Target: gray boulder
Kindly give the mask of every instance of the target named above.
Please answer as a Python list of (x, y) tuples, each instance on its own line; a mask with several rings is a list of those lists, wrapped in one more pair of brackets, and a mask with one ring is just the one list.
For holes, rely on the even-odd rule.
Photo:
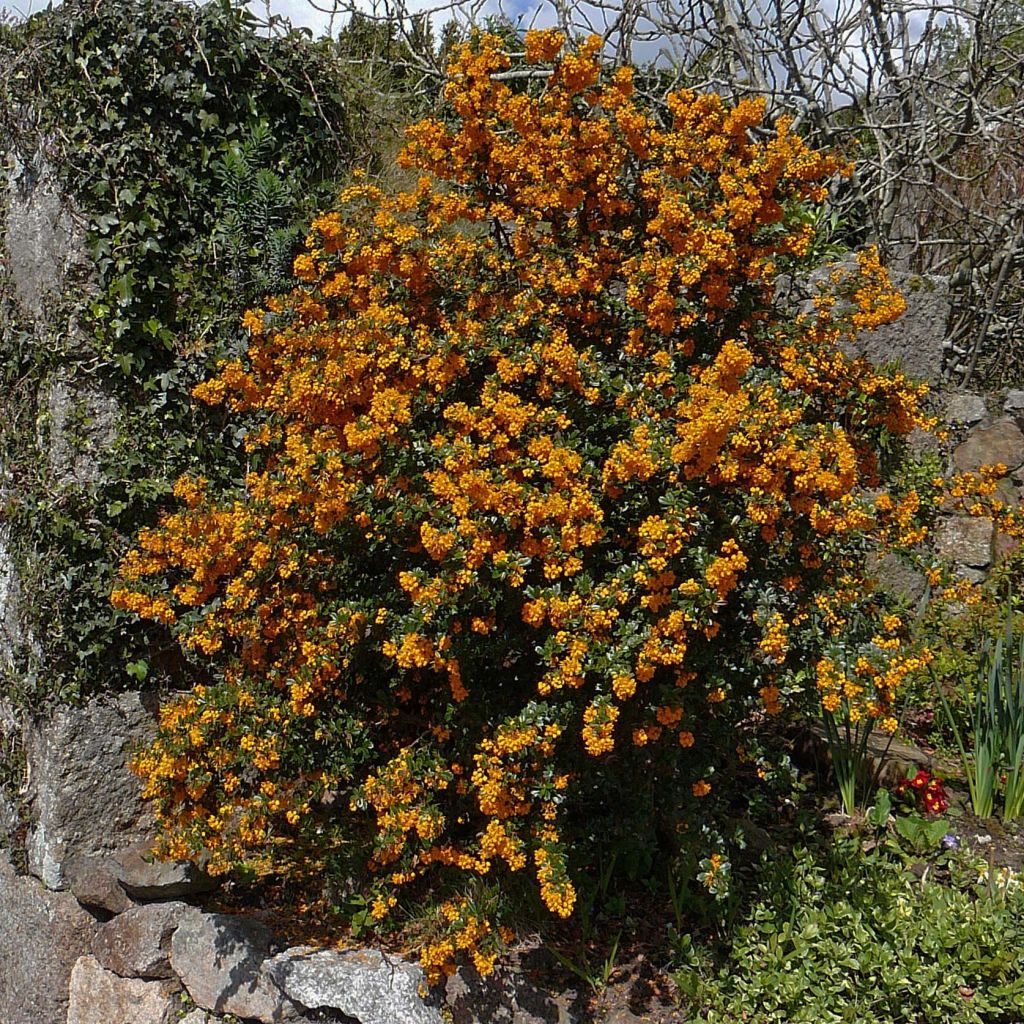
[(130, 692), (113, 697), (96, 699), (83, 706), (59, 709), (50, 719), (32, 721), (26, 730), (25, 743), (29, 782), (28, 795), (33, 822), (27, 842), (29, 870), (54, 890), (68, 886), (63, 867), (76, 854), (94, 856), (109, 853), (149, 836), (153, 818), (142, 801), (140, 783), (126, 768), (131, 750), (149, 737), (154, 727), (154, 715), (139, 693)]
[(979, 569), (987, 567), (992, 560), (993, 524), (988, 519), (962, 516), (952, 516), (940, 520), (935, 529), (934, 544), (936, 552), (948, 561), (964, 566)]
[(181, 901), (143, 905), (131, 908), (104, 925), (96, 933), (92, 942), (92, 954), (102, 967), (123, 977), (135, 977), (152, 979), (169, 978), (173, 976), (169, 958), (171, 937), (189, 907)]
[(67, 1024), (169, 1024), (176, 1019), (176, 1011), (180, 1003), (176, 995), (180, 988), (175, 981), (149, 981), (136, 978), (125, 978), (106, 970), (92, 956), (83, 956), (74, 964), (69, 983)]
[(210, 1017), (208, 1013), (204, 1010), (197, 1008), (185, 1015), (177, 1024), (210, 1024), (215, 1019)]
[(150, 842), (141, 842), (114, 854), (112, 858), (120, 885), (128, 895), (137, 900), (166, 900), (206, 893), (216, 888), (217, 882), (193, 862), (161, 860), (153, 857)]
[[(996, 491), (996, 497), (1012, 508), (1017, 508), (1024, 504), (1024, 491), (1010, 478), (1005, 478), (999, 481)], [(993, 561), (998, 564), (1016, 552), (1022, 544), (1019, 539), (997, 531), (993, 543)]]
[(63, 874), (66, 885), (81, 904), (87, 907), (115, 914), (120, 914), (135, 905), (120, 884), (120, 869), (112, 857), (104, 855), (75, 854), (63, 863)]
[(8, 846), (18, 827), (18, 816), (17, 807), (13, 799), (0, 789), (0, 848)]
[(1012, 478), (1004, 478), (998, 481), (996, 488), (996, 497), (1006, 504), (1012, 507), (1016, 507), (1022, 505), (1022, 493), (1020, 487), (1014, 482)]
[(40, 420), (41, 435), (40, 441), (48, 456), (48, 468), (54, 482), (59, 486), (86, 487), (99, 481), (101, 476), (101, 460), (104, 453), (116, 440), (118, 407), (115, 399), (92, 383), (77, 379), (65, 369), (50, 375), (43, 386), (43, 403), (46, 415)]
[(986, 416), (986, 407), (984, 399), (980, 395), (965, 393), (955, 393), (948, 397), (945, 409), (945, 418), (947, 423), (969, 425), (979, 422)]
[(986, 578), (986, 571), (962, 565), (957, 565), (953, 567), (957, 576), (974, 584), (980, 584), (984, 582)]
[(5, 1024), (66, 1024), (68, 1008), (68, 983), (72, 968), (78, 957), (88, 952), (97, 924), (70, 894), (47, 891), (34, 877), (17, 875), (4, 853), (0, 852), (0, 1020)]
[(42, 313), (45, 299), (64, 290), (69, 273), (75, 265), (85, 263), (83, 233), (76, 227), (74, 211), (68, 198), (60, 187), (52, 167), (41, 156), (25, 162), (15, 158), (13, 170), (8, 177), (6, 232), (6, 260), (15, 298), (24, 311), (37, 315)]
[(443, 1024), (439, 1011), (427, 1003), (421, 995), (426, 989), (424, 975), (419, 967), (399, 957), (388, 955), (374, 949), (314, 951), (305, 947), (294, 947), (268, 960), (263, 970), (291, 999), (309, 1009), (330, 1008), (338, 1010), (362, 1024)]
[[(884, 325), (873, 331), (864, 331), (843, 348), (848, 356), (865, 358), (876, 366), (895, 362), (908, 376), (939, 385), (943, 375), (943, 344), (951, 308), (946, 277), (913, 275), (890, 269), (890, 278), (906, 299), (907, 309), (904, 315), (893, 324)], [(835, 268), (846, 274), (857, 269), (853, 257), (821, 268), (804, 278), (795, 279), (784, 275), (776, 282), (776, 298), (795, 312), (813, 314), (813, 298), (823, 283), (828, 288), (829, 279)], [(836, 313), (848, 311), (852, 304), (841, 302), (836, 306)]]
[(270, 1024), (299, 1017), (300, 1011), (277, 985), (273, 976), (260, 969), (272, 951), (273, 937), (269, 929), (257, 922), (244, 917), (206, 913), (193, 909), (184, 914), (171, 939), (170, 964), (198, 1007), (219, 1014), (232, 1014)]
[(1016, 389), (1008, 392), (1004, 405), (1004, 411), (1009, 415), (1019, 418), (1024, 416), (1024, 390), (1020, 389)]
[[(902, 779), (914, 775), (921, 769), (934, 770), (935, 764), (930, 756), (911, 744), (901, 742), (879, 730), (875, 730), (865, 739), (865, 768), (869, 768), (882, 785), (893, 787)], [(801, 765), (831, 765), (832, 755), (823, 724), (810, 724), (796, 739), (793, 748), (794, 760)]]
[(570, 1024), (585, 1019), (587, 1012), (586, 1000), (573, 991), (559, 992), (553, 982), (546, 983), (546, 976), (551, 967), (551, 957), (542, 946), (521, 948), (505, 956), (492, 973), (483, 978), (473, 967), (461, 967), (445, 981), (444, 998), (453, 1024)]
[(119, 914), (134, 906), (137, 901), (175, 900), (181, 897), (198, 895), (214, 890), (217, 882), (192, 862), (159, 860), (153, 855), (151, 841), (143, 841), (109, 855), (74, 854), (64, 862), (63, 869), (65, 884), (83, 905)]
[[(18, 791), (22, 785), (21, 772), (17, 770), (20, 762), (20, 744), (21, 736), (20, 715), (9, 701), (0, 698), (0, 765), (6, 763), (7, 767), (0, 782), (0, 847), (9, 846), (20, 824)], [(4, 666), (4, 644), (2, 632), (2, 613), (0, 613), (0, 671)]]
[(206, 1011), (199, 1008), (195, 1008), (179, 1020), (178, 1024), (211, 1024), (215, 1019), (211, 1017)]
[(876, 552), (867, 555), (867, 567), (870, 574), (875, 578), (882, 589), (895, 596), (914, 604), (920, 601), (927, 588), (927, 581), (923, 573), (907, 564), (890, 551), (881, 556)]
[[(12, 669), (15, 655), (23, 642), (23, 632), (20, 595), (21, 583), (18, 571), (10, 545), (10, 537), (7, 529), (0, 526), (0, 669)], [(4, 500), (2, 486), (0, 486), (0, 500)], [(0, 485), (2, 485), (2, 466), (0, 466)]]
[(909, 376), (935, 384), (941, 383), (943, 368), (943, 343), (951, 310), (947, 280), (943, 277), (913, 275), (890, 270), (890, 278), (903, 294), (907, 303), (906, 313), (896, 322), (858, 335), (848, 354), (865, 357), (876, 366), (894, 362)]

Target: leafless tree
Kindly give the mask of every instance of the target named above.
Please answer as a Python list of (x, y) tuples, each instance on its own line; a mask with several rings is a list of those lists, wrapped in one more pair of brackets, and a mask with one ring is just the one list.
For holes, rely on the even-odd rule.
[(396, 26), (407, 45), (403, 58), (428, 80), (443, 73), (441, 58), (414, 26), (453, 20), (467, 27), (498, 15), (514, 26), (559, 25), (572, 37), (596, 32), (604, 37), (609, 61), (645, 64), (659, 91), (681, 87), (717, 91), (729, 97), (764, 96), (770, 115), (794, 114), (797, 126), (814, 144), (845, 150), (857, 164), (853, 179), (837, 187), (834, 200), (848, 239), (879, 244), (892, 266), (923, 275), (947, 276), (955, 300), (947, 337), (947, 373), (963, 384), (983, 371), (988, 381), (1024, 381), (1024, 4), (1019, 0), (541, 0), (527, 9), (502, 7), (503, 0), (451, 0), (417, 11), (404, 0), (308, 0), (338, 25), (355, 12)]

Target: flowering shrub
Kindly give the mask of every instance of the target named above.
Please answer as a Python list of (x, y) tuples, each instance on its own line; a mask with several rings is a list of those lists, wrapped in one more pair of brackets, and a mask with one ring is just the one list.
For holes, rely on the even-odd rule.
[(526, 61), (551, 66), (543, 87), (503, 76), (512, 61), (488, 34), (456, 51), (446, 94), (450, 118), (413, 125), (402, 158), (415, 183), (395, 196), (357, 182), (314, 225), (294, 268), (301, 286), (245, 318), (252, 338), (247, 360), (228, 363), (195, 394), (247, 418), (251, 470), (237, 495), (214, 494), (202, 478), (178, 481), (182, 508), (142, 535), (124, 565), (114, 604), (172, 625), (193, 657), (208, 661), (218, 681), (167, 703), (156, 740), (136, 761), (175, 857), (208, 852), (211, 868), (314, 873), (351, 848), (363, 851), (377, 880), (372, 916), (380, 922), (443, 880), (458, 895), (444, 903), (421, 959), (434, 976), (466, 951), (486, 973), (501, 942), (500, 909), (484, 909), (465, 881), (531, 873), (546, 908), (567, 917), (578, 899), (574, 844), (595, 838), (590, 810), (610, 801), (624, 813), (647, 779), (661, 824), (673, 835), (699, 822), (722, 765), (736, 758), (736, 722), (778, 714), (801, 691), (790, 668), (818, 655), (821, 698), (889, 724), (894, 693), (911, 667), (895, 620), (849, 673), (827, 655), (851, 605), (873, 600), (862, 579), (866, 539), (918, 545), (931, 496), (860, 492), (880, 484), (879, 439), (926, 425), (919, 386), (841, 355), (842, 340), (898, 316), (904, 306), (871, 250), (826, 284), (810, 312), (796, 316), (775, 304), (776, 275), (802, 269), (812, 241), (812, 216), (840, 162), (806, 148), (784, 119), (769, 129), (757, 101), (730, 108), (716, 96), (672, 93), (662, 119), (634, 94), (630, 68), (602, 72), (596, 38), (567, 53), (557, 32), (528, 33)]

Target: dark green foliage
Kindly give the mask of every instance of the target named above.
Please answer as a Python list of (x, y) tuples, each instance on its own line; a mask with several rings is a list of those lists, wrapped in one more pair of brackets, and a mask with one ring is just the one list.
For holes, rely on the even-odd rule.
[[(312, 211), (328, 205), (355, 151), (368, 149), (369, 123), (354, 100), (361, 93), (350, 62), (333, 44), (293, 32), (267, 39), (242, 4), (221, 0), (198, 7), (169, 0), (73, 0), (21, 23), (0, 27), (0, 127), (10, 165), (46, 159), (86, 218), (85, 240), (91, 268), (70, 284), (61, 309), (47, 309), (47, 325), (77, 323), (82, 330), (40, 338), (40, 326), (16, 308), (0, 274), (0, 452), (8, 479), (0, 512), (22, 576), (21, 605), (31, 637), (2, 688), (35, 703), (183, 672), (185, 668), (160, 630), (132, 622), (109, 606), (110, 578), (130, 535), (155, 520), (176, 476), (191, 469), (231, 480), (241, 475), (240, 430), (226, 430), (221, 414), (193, 406), (190, 389), (222, 359), (239, 353), (246, 343), (238, 321), (246, 306), (288, 286), (291, 257)], [(117, 441), (100, 445), (97, 479), (68, 482), (47, 465), (47, 385), (57, 375), (117, 401)], [(87, 437), (92, 425), (85, 409), (79, 431)]]
[(290, 261), (296, 244), (301, 237), (301, 225), (294, 221), (294, 212), (301, 202), (295, 179), (285, 180), (269, 166), (274, 140), (267, 125), (261, 123), (254, 126), (248, 138), (241, 145), (226, 151), (214, 169), (224, 206), (222, 215), (213, 232), (213, 242), (223, 247), (219, 262), (224, 266), (228, 282), (243, 294), (265, 294), (279, 288), (288, 274)]
[(269, 40), (258, 36), (252, 16), (227, 0), (197, 8), (167, 0), (78, 2), (29, 20), (13, 40), (18, 58), (5, 80), (8, 129), (21, 144), (41, 141), (90, 217), (89, 246), (103, 287), (91, 310), (96, 331), (126, 375), (168, 360), (160, 351), (180, 352), (182, 331), (194, 334), (198, 325), (217, 327), (234, 320), (237, 298), (222, 282), (223, 266), (209, 244), (228, 204), (239, 198), (217, 188), (225, 159), (257, 139), (266, 170), (291, 179), (309, 209), (325, 198), (315, 187), (336, 174), (351, 149), (346, 99), (338, 90), (338, 68), (326, 50), (295, 34)]

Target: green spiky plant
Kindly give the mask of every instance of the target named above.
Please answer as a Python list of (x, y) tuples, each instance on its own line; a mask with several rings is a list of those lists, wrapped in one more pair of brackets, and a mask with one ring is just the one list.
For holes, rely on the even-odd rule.
[(997, 782), (1001, 773), (1005, 771), (1004, 800), (1004, 819), (1010, 821), (1020, 816), (1024, 807), (1024, 633), (1016, 632), (1013, 596), (1008, 594), (1002, 628), (997, 636), (986, 636), (982, 642), (980, 665), (970, 718), (972, 746), (969, 753), (949, 700), (940, 684), (936, 680), (936, 691), (954, 737), (968, 784), (973, 812), (981, 819), (993, 815)]

